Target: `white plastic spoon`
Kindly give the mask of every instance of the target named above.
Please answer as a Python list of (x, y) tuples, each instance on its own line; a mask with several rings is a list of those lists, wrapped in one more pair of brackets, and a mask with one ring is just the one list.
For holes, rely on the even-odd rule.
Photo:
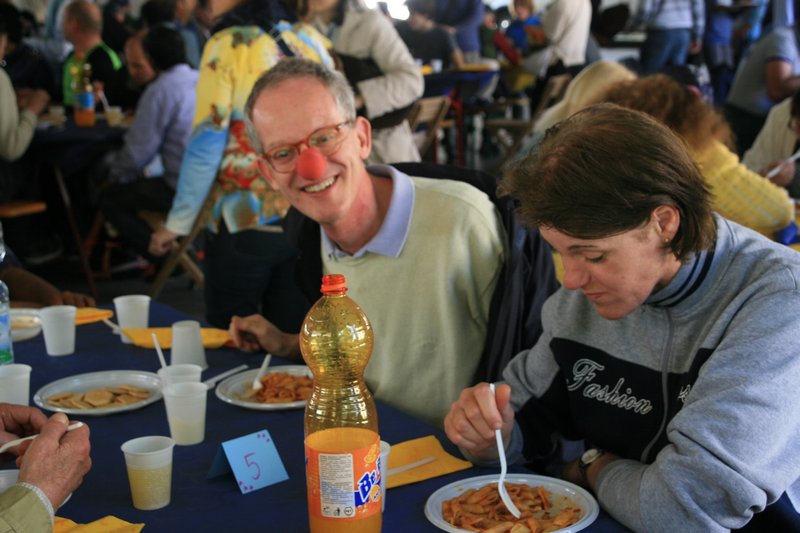
[[(508, 494), (504, 485), (504, 481), (507, 473), (507, 464), (501, 432), (498, 428), (495, 432), (496, 440), (501, 467), (500, 476), (498, 482), (498, 492), (503, 502), (507, 508), (515, 518), (520, 518), (521, 514), (519, 510), (515, 505)], [(495, 386), (492, 382), (489, 386), (493, 396), (495, 392)]]
[(265, 374), (271, 360), (272, 354), (267, 353), (258, 372), (255, 377), (252, 384), (252, 389), (255, 391), (260, 390), (263, 386), (261, 382), (261, 379)]
[[(1, 454), (25, 441), (35, 439), (38, 435), (38, 434), (12, 440), (7, 442), (0, 447), (0, 454)], [(71, 431), (78, 428), (83, 426), (85, 424), (82, 422), (76, 422), (67, 426), (67, 431)]]
[(221, 380), (226, 378), (231, 375), (238, 373), (248, 368), (246, 364), (244, 364), (219, 374), (202, 382), (210, 389), (211, 389)]

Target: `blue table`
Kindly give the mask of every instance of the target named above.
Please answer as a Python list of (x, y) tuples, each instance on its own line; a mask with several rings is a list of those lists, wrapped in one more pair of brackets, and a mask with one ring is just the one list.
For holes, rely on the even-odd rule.
[[(145, 532), (270, 532), (287, 533), (308, 531), (305, 484), (303, 435), (303, 410), (279, 411), (256, 411), (233, 406), (220, 401), (211, 390), (208, 397), (205, 441), (199, 445), (174, 447), (172, 502), (168, 507), (154, 511), (138, 511), (132, 506), (121, 444), (129, 439), (145, 435), (169, 435), (164, 405), (160, 401), (138, 410), (100, 417), (74, 417), (88, 423), (91, 433), (93, 467), (81, 486), (56, 514), (84, 524), (110, 514), (131, 522), (146, 524)], [(156, 371), (159, 365), (155, 351), (122, 344), (106, 325), (101, 322), (77, 327), (76, 353), (70, 356), (50, 357), (46, 355), (42, 335), (14, 345), (16, 361), (32, 365), (31, 396), (41, 387), (57, 379), (87, 372), (124, 369)], [(207, 480), (206, 474), (222, 442), (260, 430), (267, 429), (274, 439), (289, 476), (288, 480), (245, 495), (241, 494), (231, 474)], [(424, 505), (429, 495), (442, 486), (463, 478), (495, 473), (495, 469), (474, 468), (414, 484), (395, 488), (388, 492), (383, 531), (401, 533), (440, 532), (424, 517)], [(434, 434), (451, 453), (458, 454), (442, 431), (378, 402), (381, 438), (391, 443)], [(230, 349), (206, 350), (209, 367), (202, 375), (206, 379), (243, 363), (257, 368), (262, 357)], [(155, 302), (151, 305), (150, 326), (166, 326), (188, 317), (177, 311)], [(602, 512), (597, 521), (584, 531), (591, 533), (628, 531)], [(283, 360), (273, 358), (273, 365), (286, 364)]]

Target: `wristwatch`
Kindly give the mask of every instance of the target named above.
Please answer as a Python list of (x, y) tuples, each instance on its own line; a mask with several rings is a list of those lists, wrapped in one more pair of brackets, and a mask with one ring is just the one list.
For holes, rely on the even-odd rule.
[(589, 486), (587, 471), (589, 466), (605, 454), (605, 451), (597, 448), (592, 448), (585, 451), (580, 458), (578, 464), (578, 468), (582, 479), (585, 485)]

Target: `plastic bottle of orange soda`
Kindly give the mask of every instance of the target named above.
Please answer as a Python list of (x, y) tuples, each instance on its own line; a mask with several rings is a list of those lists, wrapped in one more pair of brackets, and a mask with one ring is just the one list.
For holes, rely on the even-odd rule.
[(374, 399), (365, 384), (363, 374), (373, 348), (373, 332), (368, 320), (361, 308), (346, 295), (346, 282), (343, 275), (334, 274), (323, 276), (321, 291), (323, 295), (310, 310), (303, 323), (300, 334), (300, 347), (305, 361), (314, 375), (313, 391), (305, 409), (305, 443), (307, 488), (311, 533), (376, 533), (381, 531), (381, 479), (379, 462), (380, 440)]

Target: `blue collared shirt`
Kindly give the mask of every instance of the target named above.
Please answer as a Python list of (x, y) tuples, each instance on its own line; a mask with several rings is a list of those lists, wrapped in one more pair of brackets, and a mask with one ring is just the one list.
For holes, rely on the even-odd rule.
[[(369, 252), (395, 258), (399, 257), (408, 236), (414, 204), (414, 186), (409, 176), (387, 165), (372, 165), (366, 168), (370, 174), (383, 177), (387, 177), (393, 180), (393, 189), (388, 210), (381, 226), (376, 235), (352, 256), (358, 258)], [(340, 249), (326, 234), (324, 230), (320, 229), (323, 251), (331, 260), (349, 255)]]

